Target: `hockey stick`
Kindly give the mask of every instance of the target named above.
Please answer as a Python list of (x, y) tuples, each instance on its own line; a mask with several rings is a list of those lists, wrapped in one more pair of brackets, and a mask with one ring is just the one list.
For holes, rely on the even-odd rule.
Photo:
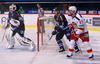
[(52, 39), (53, 35), (49, 38), (49, 41)]
[(77, 45), (79, 46), (79, 51), (80, 49), (81, 54), (83, 54), (79, 44), (77, 41)]
[(3, 42), (5, 36), (6, 30), (7, 29), (5, 29), (1, 42)]

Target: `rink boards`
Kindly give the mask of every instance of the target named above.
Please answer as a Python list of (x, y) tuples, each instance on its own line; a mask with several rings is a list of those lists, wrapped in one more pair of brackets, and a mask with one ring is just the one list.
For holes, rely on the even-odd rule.
[[(38, 14), (21, 14), (24, 19), (25, 26), (26, 25), (28, 26), (26, 27), (30, 27), (33, 26), (31, 27), (36, 28), (37, 22), (37, 20)], [(95, 15), (91, 14), (83, 14), (81, 15), (85, 18), (84, 19), (89, 26), (93, 26), (93, 22), (94, 20), (99, 21), (100, 19), (100, 15), (96, 15), (95, 13)], [(5, 22), (8, 18), (8, 15), (6, 14), (0, 14), (0, 25), (2, 25), (4, 21)], [(45, 16), (54, 16), (54, 14), (45, 14)], [(67, 19), (67, 14), (64, 14), (66, 17)], [(2, 26), (0, 26), (0, 27), (1, 27)], [(30, 25), (30, 26), (29, 26), (29, 25)]]

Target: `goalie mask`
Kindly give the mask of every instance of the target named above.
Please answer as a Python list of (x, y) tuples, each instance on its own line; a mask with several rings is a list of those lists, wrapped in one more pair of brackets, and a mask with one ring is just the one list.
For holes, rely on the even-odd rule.
[(12, 12), (16, 10), (17, 8), (15, 4), (11, 4), (9, 7), (9, 11)]

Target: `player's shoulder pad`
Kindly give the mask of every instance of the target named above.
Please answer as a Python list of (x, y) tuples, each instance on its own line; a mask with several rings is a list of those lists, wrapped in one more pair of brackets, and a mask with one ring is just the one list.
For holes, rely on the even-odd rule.
[(59, 16), (62, 21), (63, 21), (64, 15), (63, 14), (59, 14), (61, 15)]
[(68, 16), (71, 16), (69, 13)]
[(77, 20), (81, 20), (82, 18), (82, 17), (78, 12), (75, 17)]
[(72, 16), (69, 14), (66, 16), (69, 18)]
[(72, 17), (72, 16), (68, 14), (67, 17), (67, 19), (71, 19)]
[(61, 14), (59, 15), (63, 16), (65, 15)]
[(19, 15), (21, 14), (17, 11), (15, 11), (17, 15)]

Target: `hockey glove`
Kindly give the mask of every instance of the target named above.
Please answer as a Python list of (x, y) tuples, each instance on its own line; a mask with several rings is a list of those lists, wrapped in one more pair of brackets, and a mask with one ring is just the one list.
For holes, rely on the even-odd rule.
[(52, 35), (56, 35), (58, 33), (54, 30), (52, 33)]
[(15, 20), (13, 19), (9, 21), (11, 25), (18, 27), (20, 25), (20, 21), (19, 20)]
[(74, 28), (72, 24), (70, 24), (68, 25), (71, 31), (74, 29)]
[(76, 34), (74, 40), (77, 41), (78, 41), (79, 36), (80, 35)]
[(54, 29), (58, 31), (56, 32), (62, 32), (63, 30), (61, 27), (57, 26), (56, 25)]

